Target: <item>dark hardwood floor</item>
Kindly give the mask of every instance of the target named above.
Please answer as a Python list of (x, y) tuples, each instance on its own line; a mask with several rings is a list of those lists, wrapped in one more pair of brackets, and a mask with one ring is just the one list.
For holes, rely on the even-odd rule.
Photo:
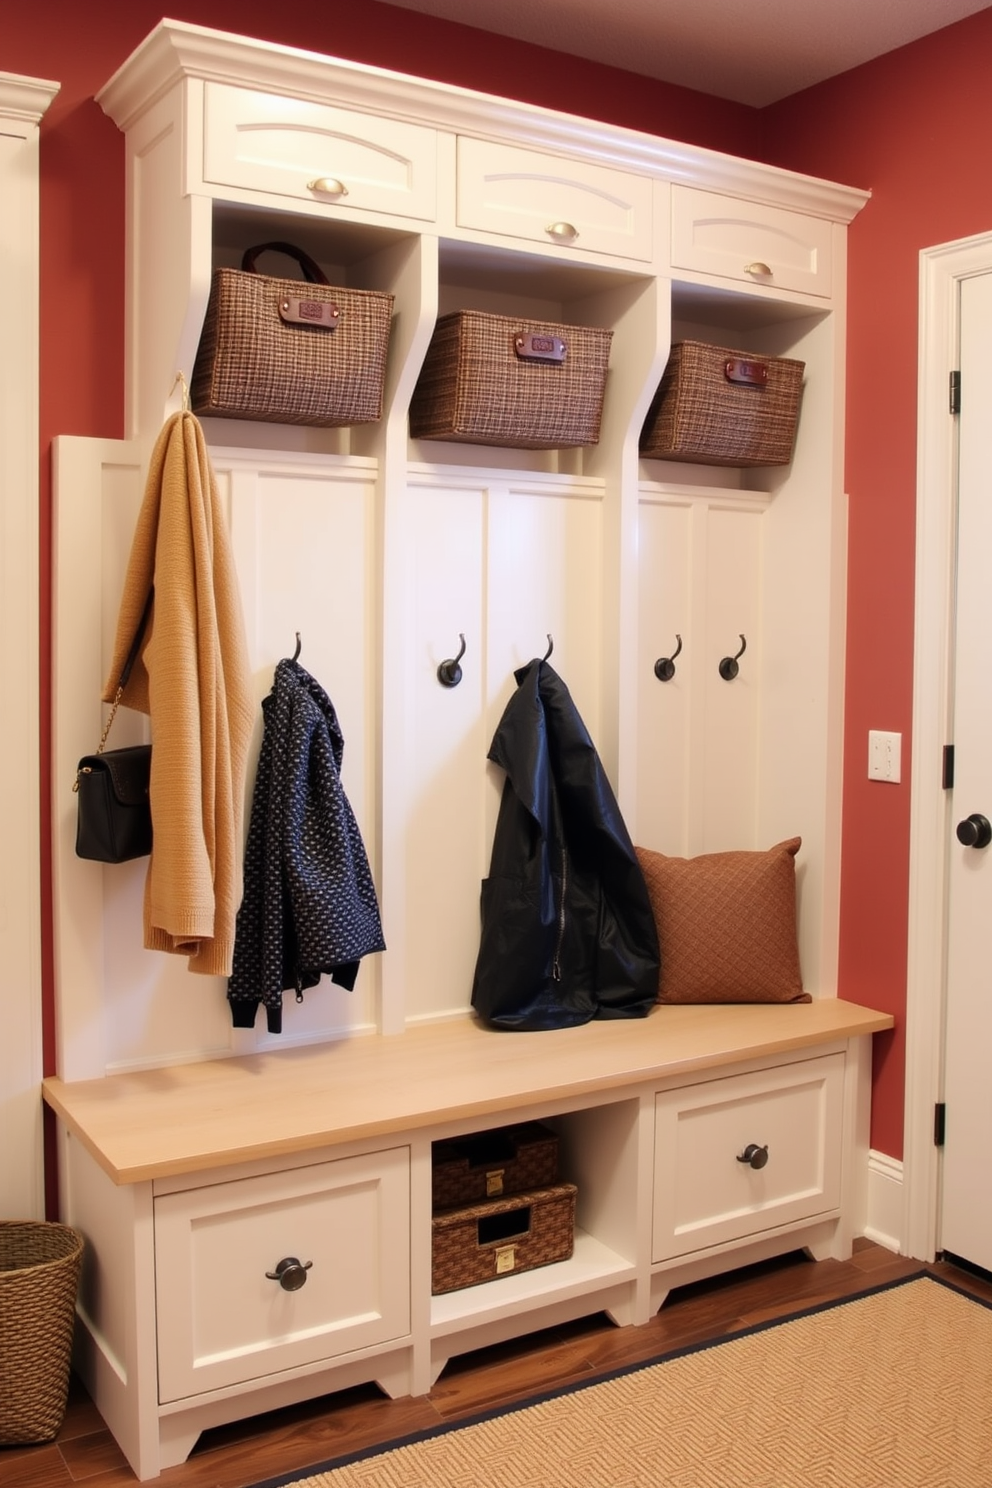
[[(926, 1268), (867, 1241), (859, 1241), (849, 1262), (810, 1262), (800, 1252), (673, 1292), (659, 1314), (643, 1327), (616, 1328), (602, 1314), (453, 1360), (427, 1397), (394, 1401), (384, 1398), (374, 1386), (364, 1386), (204, 1433), (188, 1461), (156, 1479), (161, 1488), (240, 1488), (441, 1423), (450, 1422), (688, 1345), (696, 1344), (824, 1302), (852, 1296), (876, 1285), (925, 1270), (948, 1278), (992, 1302), (992, 1284), (942, 1261)], [(0, 1488), (122, 1488), (137, 1481), (82, 1387), (74, 1379), (65, 1421), (56, 1442), (42, 1446), (0, 1448)]]

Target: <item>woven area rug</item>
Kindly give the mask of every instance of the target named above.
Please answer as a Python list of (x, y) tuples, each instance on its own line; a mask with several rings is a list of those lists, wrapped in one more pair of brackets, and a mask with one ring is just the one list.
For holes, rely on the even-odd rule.
[(291, 1484), (296, 1488), (992, 1488), (992, 1309), (938, 1279), (919, 1277), (690, 1350), (482, 1418), (433, 1431), (360, 1457), (324, 1464), (299, 1477), (271, 1479), (262, 1488)]

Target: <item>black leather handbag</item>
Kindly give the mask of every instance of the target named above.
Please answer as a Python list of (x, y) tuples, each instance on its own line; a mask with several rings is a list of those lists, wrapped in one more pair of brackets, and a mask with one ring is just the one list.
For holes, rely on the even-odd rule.
[(152, 846), (152, 824), (149, 791), (151, 745), (145, 744), (106, 751), (104, 746), (141, 643), (151, 606), (150, 594), (120, 678), (111, 711), (96, 752), (80, 759), (73, 788), (78, 796), (76, 854), (81, 858), (110, 863), (121, 863), (150, 853)]

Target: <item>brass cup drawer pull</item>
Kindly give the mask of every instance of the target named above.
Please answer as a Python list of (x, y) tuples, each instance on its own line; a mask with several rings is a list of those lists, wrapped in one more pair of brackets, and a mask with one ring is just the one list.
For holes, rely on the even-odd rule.
[(754, 261), (745, 265), (744, 272), (750, 276), (757, 278), (771, 278), (773, 273), (771, 267), (766, 263), (762, 261)]
[(308, 182), (308, 189), (323, 196), (338, 198), (348, 195), (348, 191), (343, 182), (336, 178), (326, 177), (321, 177)]
[(576, 241), (579, 235), (578, 229), (572, 224), (566, 221), (557, 221), (548, 225), (545, 230), (548, 236), (558, 243), (570, 243)]

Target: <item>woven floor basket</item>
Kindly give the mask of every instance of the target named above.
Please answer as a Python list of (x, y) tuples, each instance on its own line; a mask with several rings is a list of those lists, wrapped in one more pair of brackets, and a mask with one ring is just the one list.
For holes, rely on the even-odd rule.
[(0, 1221), (0, 1445), (29, 1444), (53, 1440), (63, 1422), (67, 1400), (76, 1301), (83, 1248), (82, 1236), (62, 1224), (23, 1221)]
[[(794, 446), (805, 363), (792, 359), (757, 357), (750, 353), (690, 340), (673, 345), (667, 367), (646, 419), (639, 444), (642, 456), (702, 464), (746, 467), (789, 464)], [(735, 373), (749, 368), (756, 380), (731, 380)]]
[[(410, 406), (410, 435), (416, 439), (440, 440), (515, 448), (550, 449), (597, 444), (599, 438), (612, 331), (461, 310), (439, 318)], [(562, 360), (531, 359), (517, 350), (521, 337), (565, 343)]]
[[(380, 419), (393, 297), (387, 293), (340, 288), (223, 268), (214, 271), (209, 301), (191, 381), (192, 410), (199, 415), (327, 427), (373, 422)], [(315, 305), (335, 304), (341, 312), (335, 329), (304, 323), (285, 323), (278, 308), (287, 297)]]
[(491, 1281), (501, 1276), (535, 1268), (569, 1258), (573, 1252), (576, 1188), (571, 1184), (560, 1185), (449, 1211), (435, 1216), (432, 1221), (432, 1293), (436, 1295)]

